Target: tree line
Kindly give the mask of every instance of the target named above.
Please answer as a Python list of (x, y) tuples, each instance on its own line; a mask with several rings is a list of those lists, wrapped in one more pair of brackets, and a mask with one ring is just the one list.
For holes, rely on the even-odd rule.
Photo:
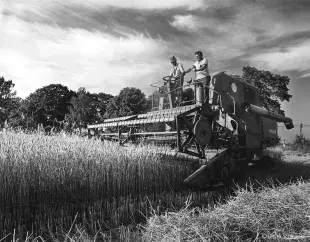
[(85, 128), (89, 124), (102, 122), (104, 119), (114, 117), (141, 113), (147, 108), (147, 101), (144, 93), (139, 89), (132, 87), (127, 87), (121, 90), (119, 95), (115, 96), (101, 92), (99, 93), (91, 93), (82, 87), (76, 91), (70, 90), (67, 86), (60, 84), (51, 84), (38, 89), (23, 99), (16, 96), (16, 92), (13, 89), (15, 85), (11, 80), (6, 80), (3, 76), (0, 79), (0, 123), (11, 128), (20, 128), (28, 130), (35, 130), (39, 125), (45, 128), (56, 128), (68, 130)]
[[(19, 127), (23, 129), (31, 130), (35, 129), (40, 125), (44, 127), (56, 127), (69, 130), (73, 128), (86, 128), (87, 124), (99, 123), (107, 118), (111, 118), (142, 113), (150, 109), (146, 96), (140, 89), (132, 87), (123, 88), (118, 95), (114, 96), (103, 92), (97, 93), (91, 93), (82, 87), (75, 91), (70, 90), (69, 88), (61, 84), (51, 84), (38, 89), (27, 97), (23, 99), (17, 96), (13, 89), (15, 85), (12, 80), (6, 80), (3, 76), (0, 79), (0, 124), (15, 128)], [(284, 115), (284, 111), (281, 107), (281, 102), (286, 101), (290, 101), (291, 97), (288, 87), (290, 80), (287, 76), (283, 76), (278, 74), (274, 74), (269, 71), (259, 70), (253, 67), (247, 66), (242, 68), (242, 75), (230, 75), (233, 77), (255, 86), (258, 87), (259, 93), (261, 97), (261, 106), (274, 112)]]

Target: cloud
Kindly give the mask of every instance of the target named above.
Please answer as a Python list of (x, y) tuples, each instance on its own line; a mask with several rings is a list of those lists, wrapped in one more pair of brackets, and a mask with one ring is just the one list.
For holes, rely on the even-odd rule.
[(245, 49), (256, 41), (256, 35), (250, 31), (250, 27), (247, 22), (245, 22), (240, 12), (235, 16), (231, 18), (231, 21), (227, 22), (222, 22), (222, 19), (218, 19), (211, 17), (192, 15), (178, 15), (174, 16), (174, 20), (169, 24), (179, 30), (188, 32), (193, 36), (188, 43), (191, 47), (193, 51), (199, 49), (203, 51), (210, 60), (210, 67), (217, 69), (224, 68), (223, 63), (232, 59), (245, 53)]
[(266, 52), (257, 54), (249, 58), (250, 63), (261, 68), (265, 68), (274, 70), (282, 72), (295, 71), (299, 71), (297, 72), (303, 73), (303, 77), (309, 76), (310, 68), (309, 64), (310, 62), (310, 40), (303, 42), (296, 46), (289, 47), (284, 50), (275, 49), (271, 51)]
[(182, 31), (184, 31), (195, 32), (204, 27), (203, 22), (199, 17), (188, 14), (190, 15), (176, 15), (175, 14), (174, 19), (171, 23), (170, 21), (171, 26), (172, 26)]
[(169, 0), (171, 1), (163, 0), (150, 1), (140, 0), (121, 0), (117, 1), (111, 0), (91, 0), (87, 1), (79, 0), (70, 0), (70, 4), (87, 4), (88, 6), (111, 7), (125, 8), (138, 9), (165, 9), (182, 8), (195, 9), (200, 8), (204, 6), (204, 1), (202, 0)]
[[(255, 56), (263, 51), (269, 52), (273, 52), (275, 47), (279, 46), (279, 40), (281, 40), (281, 46), (287, 47), (289, 45), (296, 46), (303, 41), (309, 39), (309, 25), (310, 17), (300, 9), (298, 14), (285, 16), (274, 7), (270, 8), (264, 4), (244, 2), (240, 5), (236, 4), (243, 1), (229, 1), (226, 3), (208, 2), (209, 8), (202, 12), (196, 12), (189, 15), (174, 15), (173, 19), (170, 23), (173, 27), (184, 32), (188, 32), (193, 37), (186, 43), (196, 49), (202, 49), (210, 59), (210, 67), (218, 69), (226, 68), (233, 65), (232, 61), (237, 61), (240, 65), (247, 64), (248, 60), (243, 57), (249, 58)], [(214, 12), (222, 13), (220, 17), (217, 16)], [(228, 16), (229, 21), (226, 21), (225, 14)]]
[(6, 18), (7, 26), (4, 31), (4, 35), (0, 47), (0, 73), (7, 78), (12, 78), (19, 95), (23, 97), (38, 88), (53, 83), (61, 83), (75, 90), (82, 86), (91, 91), (117, 94), (121, 88), (128, 86), (135, 86), (143, 89), (147, 87), (150, 83), (158, 78), (157, 72), (162, 69), (162, 60), (165, 56), (167, 45), (164, 41), (150, 38), (143, 35), (139, 35), (127, 34), (126, 37), (120, 38), (101, 32), (92, 32), (81, 29), (64, 29), (42, 24), (25, 22), (13, 16)]
[[(170, 64), (167, 58), (172, 53), (187, 67), (194, 61), (194, 51), (201, 49), (209, 60), (211, 72), (236, 68), (241, 69), (243, 64), (250, 62), (254, 65), (260, 64), (269, 68), (268, 58), (276, 60), (276, 56), (288, 52), (295, 52), (294, 47), (298, 47), (308, 39), (305, 35), (309, 29), (309, 16), (294, 5), (299, 14), (287, 15), (273, 7), (262, 4), (268, 1), (251, 2), (240, 0), (198, 0), (144, 1), (140, 0), (108, 1), (92, 0), (88, 1), (32, 0), (22, 3), (18, 0), (0, 1), (0, 7), (3, 11), (0, 20), (0, 75), (11, 75), (20, 93), (28, 94), (36, 88), (52, 83), (61, 82), (73, 89), (83, 86), (92, 91), (102, 91), (117, 94), (124, 86), (135, 86), (147, 90), (148, 85), (169, 72)], [(293, 57), (283, 56), (290, 61), (294, 67)], [(277, 49), (280, 38), (282, 49)], [(298, 32), (298, 41), (290, 41), (296, 38)], [(274, 68), (280, 68), (273, 62)], [(262, 57), (269, 54), (266, 60)], [(305, 70), (303, 75), (310, 73)]]
[[(82, 6), (95, 9), (102, 8), (108, 8), (113, 7), (120, 8), (137, 9), (141, 10), (164, 9), (168, 9), (183, 8), (191, 10), (204, 8), (205, 4), (204, 0), (169, 0), (171, 1), (163, 0), (150, 1), (140, 0), (117, 0), (119, 1), (111, 0), (86, 0), (88, 1), (80, 0), (68, 0), (64, 1), (58, 0), (27, 0), (27, 5), (26, 3), (22, 3), (18, 0), (11, 0), (6, 3), (7, 6), (13, 6), (21, 11), (33, 7), (37, 8), (42, 7), (44, 8), (54, 6), (52, 7), (67, 6)], [(4, 6), (5, 2), (1, 4), (3, 4)]]

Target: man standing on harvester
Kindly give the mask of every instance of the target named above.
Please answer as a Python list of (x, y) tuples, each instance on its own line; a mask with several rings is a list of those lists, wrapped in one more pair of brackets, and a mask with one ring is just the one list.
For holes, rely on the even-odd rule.
[(170, 71), (170, 76), (176, 78), (175, 83), (173, 84), (171, 83), (170, 89), (172, 90), (176, 89), (176, 93), (175, 91), (177, 101), (180, 103), (182, 100), (182, 87), (183, 87), (185, 71), (183, 65), (177, 62), (177, 60), (175, 56), (170, 56), (170, 61), (172, 65), (172, 67)]
[(210, 82), (211, 78), (208, 66), (208, 60), (205, 58), (203, 58), (203, 53), (200, 51), (196, 51), (195, 54), (196, 58), (196, 62), (194, 62), (193, 67), (192, 67), (185, 72), (187, 73), (193, 70), (194, 70), (196, 74), (196, 81), (200, 82), (203, 86), (205, 91), (205, 95), (206, 101), (207, 103), (209, 100), (209, 90)]

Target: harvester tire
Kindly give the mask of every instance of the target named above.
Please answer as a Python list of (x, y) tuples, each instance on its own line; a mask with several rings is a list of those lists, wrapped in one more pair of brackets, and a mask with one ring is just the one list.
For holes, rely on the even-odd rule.
[(210, 143), (211, 139), (212, 133), (211, 129), (210, 124), (206, 119), (199, 119), (195, 124), (193, 131), (194, 134), (197, 142), (200, 146), (204, 147), (208, 144)]

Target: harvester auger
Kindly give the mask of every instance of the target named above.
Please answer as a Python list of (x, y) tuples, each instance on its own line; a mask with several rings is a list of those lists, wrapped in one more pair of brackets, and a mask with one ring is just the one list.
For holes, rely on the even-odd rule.
[[(198, 79), (186, 85), (178, 85), (182, 78), (164, 77), (164, 85), (151, 84), (159, 90), (152, 95), (152, 111), (146, 113), (104, 120), (101, 124), (88, 125), (89, 137), (96, 136), (102, 139), (118, 141), (121, 145), (125, 142), (149, 142), (169, 144), (179, 152), (205, 160), (203, 165), (183, 181), (188, 185), (204, 189), (228, 184), (240, 174), (243, 174), (255, 155), (260, 155), (262, 150), (277, 143), (278, 139), (277, 122), (283, 122), (288, 130), (294, 127), (292, 119), (269, 111), (260, 107), (260, 98), (257, 88), (242, 81), (235, 79), (221, 71), (212, 77), (210, 87), (206, 89)], [(205, 152), (209, 150), (216, 150), (216, 156), (207, 159)], [(206, 95), (205, 91), (209, 91), (209, 95)]]

